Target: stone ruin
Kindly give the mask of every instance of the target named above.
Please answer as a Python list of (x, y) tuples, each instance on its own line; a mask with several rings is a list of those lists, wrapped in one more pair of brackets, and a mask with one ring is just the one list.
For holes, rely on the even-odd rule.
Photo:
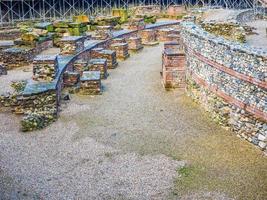
[(181, 43), (170, 41), (172, 42), (166, 42), (164, 45), (164, 49), (162, 55), (162, 70), (163, 84), (166, 89), (177, 88), (185, 88), (185, 54), (181, 47)]

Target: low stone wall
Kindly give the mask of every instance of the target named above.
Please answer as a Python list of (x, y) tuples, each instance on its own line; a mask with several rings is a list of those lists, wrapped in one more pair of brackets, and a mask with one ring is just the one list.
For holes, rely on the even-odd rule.
[(24, 95), (20, 93), (15, 93), (3, 95), (0, 95), (0, 108), (6, 107), (11, 109), (14, 113), (19, 114), (24, 114), (23, 118), (21, 122), (21, 127), (22, 131), (30, 131), (39, 129), (43, 128), (47, 126), (57, 119), (58, 111), (58, 106), (59, 102), (58, 95), (60, 95), (58, 90), (51, 90), (53, 91), (48, 91), (40, 94)]
[(223, 125), (232, 129), (241, 137), (246, 139), (266, 151), (267, 139), (267, 57), (267, 53), (257, 49), (252, 49), (246, 45), (242, 45), (238, 43), (228, 41), (210, 34), (206, 32), (192, 23), (183, 23), (181, 35), (186, 52), (187, 67), (186, 72), (188, 93), (195, 99), (201, 103), (205, 108), (213, 114), (213, 118)]
[(21, 46), (17, 46), (3, 50), (0, 55), (1, 57), (1, 59), (0, 60), (3, 61), (4, 65), (9, 69), (18, 68), (16, 67), (26, 66), (32, 63), (34, 57), (43, 51), (54, 46), (52, 40), (46, 40), (48, 41), (41, 42), (36, 45), (36, 47), (30, 47), (24, 46), (26, 47)]
[(0, 40), (14, 40), (19, 38), (21, 34), (21, 33), (20, 29), (16, 28), (18, 29), (4, 29), (0, 30)]
[(142, 6), (137, 6), (133, 8), (134, 12), (133, 12), (135, 16), (142, 15), (148, 15), (148, 16), (152, 15), (159, 16), (161, 13), (161, 7), (157, 5), (146, 5)]

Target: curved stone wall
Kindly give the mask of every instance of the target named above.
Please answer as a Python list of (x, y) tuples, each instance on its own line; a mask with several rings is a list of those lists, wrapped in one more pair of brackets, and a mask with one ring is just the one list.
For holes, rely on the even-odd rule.
[(210, 34), (199, 27), (192, 23), (182, 23), (182, 39), (186, 51), (187, 67), (187, 75), (188, 91), (191, 96), (201, 102), (207, 110), (211, 112), (216, 120), (223, 125), (232, 129), (240, 136), (266, 150), (267, 138), (267, 53), (259, 49), (252, 48), (246, 45), (228, 41), (222, 38)]

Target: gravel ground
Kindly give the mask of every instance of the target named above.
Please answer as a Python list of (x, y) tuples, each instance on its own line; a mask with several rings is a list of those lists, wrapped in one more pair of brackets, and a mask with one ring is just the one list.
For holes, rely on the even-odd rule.
[(62, 104), (61, 116), (57, 122), (43, 130), (27, 134), (19, 132), (19, 121), (17, 116), (5, 113), (0, 113), (0, 120), (3, 124), (0, 128), (0, 178), (4, 179), (0, 184), (2, 199), (141, 199), (257, 199), (262, 199), (266, 195), (267, 173), (267, 163), (261, 152), (252, 145), (239, 139), (232, 133), (221, 128), (210, 120), (208, 115), (195, 104), (180, 90), (166, 92), (162, 87), (160, 80), (161, 58), (161, 46), (144, 49), (142, 53), (134, 55), (110, 72), (108, 79), (103, 81), (104, 89), (103, 95), (97, 96), (82, 96), (74, 95), (69, 103)]
[(221, 9), (211, 9), (209, 10), (204, 13), (203, 20), (206, 21), (213, 21), (220, 22), (228, 20), (232, 20), (238, 12), (237, 10)]
[(250, 22), (246, 23), (246, 24), (255, 28), (257, 29), (255, 31), (257, 34), (250, 35), (246, 37), (247, 41), (248, 44), (255, 47), (265, 48), (263, 49), (267, 50), (267, 38), (266, 34), (267, 22), (266, 20), (257, 20)]

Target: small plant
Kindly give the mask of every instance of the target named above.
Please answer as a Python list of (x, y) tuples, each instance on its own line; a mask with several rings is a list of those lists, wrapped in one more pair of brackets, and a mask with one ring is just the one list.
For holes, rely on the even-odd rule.
[(185, 167), (187, 166), (180, 168), (178, 171), (179, 174), (183, 177), (189, 177), (191, 175), (192, 169), (191, 167)]
[(23, 80), (21, 81), (12, 81), (11, 86), (15, 91), (15, 92), (20, 93), (23, 91), (26, 86), (27, 82), (28, 81)]

